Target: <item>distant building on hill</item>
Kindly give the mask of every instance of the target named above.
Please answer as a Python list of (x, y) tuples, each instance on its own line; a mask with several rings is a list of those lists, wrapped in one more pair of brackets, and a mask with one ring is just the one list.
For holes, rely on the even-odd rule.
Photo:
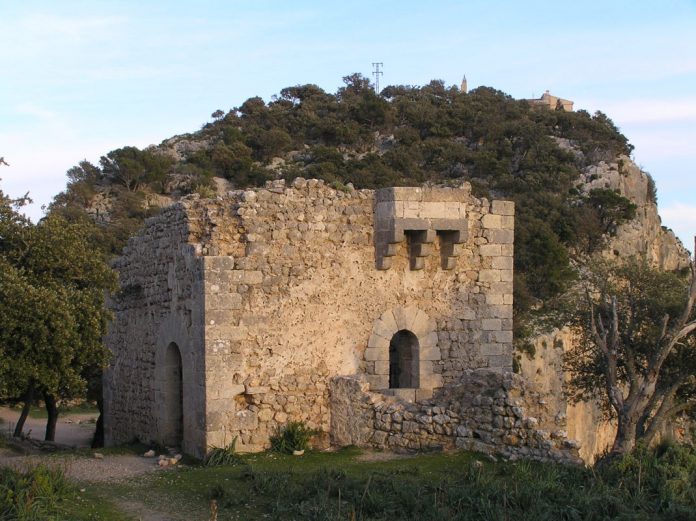
[(460, 90), (461, 93), (467, 93), (468, 91), (467, 79), (465, 75), (464, 75), (461, 83)]
[(549, 90), (546, 90), (544, 94), (539, 98), (527, 99), (526, 101), (533, 107), (537, 107), (552, 110), (561, 109), (569, 112), (573, 111), (574, 102), (570, 100), (564, 99), (550, 94)]

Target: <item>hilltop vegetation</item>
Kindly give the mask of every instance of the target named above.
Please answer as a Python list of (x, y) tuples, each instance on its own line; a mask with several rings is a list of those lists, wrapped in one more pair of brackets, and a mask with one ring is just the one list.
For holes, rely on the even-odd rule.
[(215, 195), (213, 177), (226, 178), (236, 189), (260, 185), (270, 179), (321, 178), (339, 189), (349, 183), (358, 188), (471, 182), (477, 196), (513, 199), (516, 203), (515, 302), (517, 312), (526, 310), (536, 301), (558, 294), (574, 276), (568, 262), (573, 254), (590, 253), (601, 246), (603, 235), (634, 215), (635, 206), (619, 195), (602, 188), (583, 195), (577, 186), (580, 171), (589, 164), (631, 153), (632, 147), (603, 113), (533, 110), (524, 102), (485, 86), (465, 94), (436, 80), (425, 86), (389, 86), (377, 95), (367, 79), (356, 73), (344, 78), (345, 85), (333, 95), (312, 84), (285, 88), (268, 103), (255, 96), (226, 113), (218, 109), (200, 131), (164, 141), (161, 145), (143, 150), (127, 146), (102, 156), (99, 167), (84, 161), (68, 172), (69, 186), (50, 207), (72, 220), (88, 221), (86, 210), (99, 197), (108, 196), (109, 216), (96, 221), (94, 231), (104, 249), (115, 255), (146, 217), (158, 211), (157, 205), (149, 202), (148, 194), (163, 194), (175, 198), (195, 191), (204, 196)]

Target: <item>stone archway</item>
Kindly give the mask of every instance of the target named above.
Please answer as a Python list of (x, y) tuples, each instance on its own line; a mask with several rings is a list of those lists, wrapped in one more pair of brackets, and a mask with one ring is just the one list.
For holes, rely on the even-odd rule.
[[(412, 393), (416, 398), (428, 396), (434, 388), (442, 387), (442, 376), (434, 372), (434, 362), (441, 360), (435, 322), (424, 312), (414, 306), (394, 308), (385, 312), (373, 323), (372, 332), (364, 355), (366, 376), (372, 390), (386, 391), (390, 389), (404, 389), (406, 383), (420, 392)], [(390, 385), (390, 375), (395, 368), (394, 355), (400, 348), (403, 354), (400, 360), (399, 372), (407, 365), (409, 376), (403, 380), (399, 377), (397, 386)], [(390, 346), (392, 346), (392, 358), (390, 358)]]
[(162, 387), (163, 397), (162, 440), (165, 445), (177, 447), (182, 447), (184, 426), (183, 413), (183, 367), (181, 353), (178, 346), (174, 341), (167, 346), (164, 361)]

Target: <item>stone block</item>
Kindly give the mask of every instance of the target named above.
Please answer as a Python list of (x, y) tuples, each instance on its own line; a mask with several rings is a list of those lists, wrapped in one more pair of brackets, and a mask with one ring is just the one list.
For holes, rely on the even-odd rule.
[(416, 389), (410, 388), (397, 388), (393, 389), (390, 389), (390, 394), (407, 402), (412, 403), (416, 400)]
[(244, 284), (251, 285), (261, 284), (263, 281), (263, 272), (256, 270), (244, 270), (241, 282)]
[(389, 353), (388, 351), (389, 343), (387, 342), (386, 346), (381, 348), (369, 347), (365, 350), (364, 357), (366, 361), (389, 361)]
[(485, 295), (486, 300), (486, 304), (493, 305), (500, 305), (504, 304), (504, 295), (500, 293), (492, 293), (490, 292)]
[(504, 282), (513, 282), (513, 270), (511, 269), (502, 269), (504, 270), (500, 270), (500, 280)]
[(425, 349), (437, 346), (438, 340), (438, 335), (436, 331), (432, 331), (423, 337), (419, 337), (419, 343), (421, 349)]
[(412, 322), (410, 330), (417, 336), (421, 336), (425, 335), (433, 329), (434, 329), (434, 325), (430, 319), (427, 314), (420, 310), (418, 310), (415, 317)]
[(479, 271), (478, 278), (479, 282), (497, 282), (501, 280), (500, 270), (490, 269), (483, 269)]
[(368, 344), (368, 349), (373, 348), (384, 350), (389, 348), (390, 340), (378, 335), (373, 334), (369, 337)]
[(211, 339), (215, 338), (224, 339), (231, 342), (245, 340), (248, 333), (248, 328), (245, 326), (237, 326), (226, 324), (207, 325), (205, 332), (206, 339)]
[(493, 229), (489, 229), (484, 231), (484, 237), (489, 240), (490, 243), (507, 244), (514, 244), (514, 230)]
[(513, 332), (508, 330), (503, 331), (491, 331), (491, 341), (497, 342), (510, 343), (513, 341)]
[(481, 256), (486, 257), (497, 257), (501, 255), (501, 244), (484, 244), (479, 247), (479, 252)]
[(206, 310), (205, 315), (205, 326), (218, 325), (223, 325), (232, 323), (235, 319), (238, 314), (239, 313), (235, 313), (235, 310)]
[(388, 375), (366, 375), (365, 377), (370, 387), (371, 391), (388, 389), (389, 384), (389, 379)]
[(388, 360), (376, 360), (374, 363), (374, 375), (389, 375), (389, 367), (390, 365)]
[[(245, 392), (245, 386), (241, 384), (228, 384), (224, 383), (219, 386), (218, 391), (218, 395), (221, 399), (228, 400), (236, 396)], [(229, 402), (226, 406), (229, 407)]]
[(491, 213), (499, 215), (512, 216), (514, 215), (514, 202), (510, 201), (494, 200), (491, 203)]
[(501, 229), (502, 225), (502, 220), (500, 215), (491, 214), (487, 214), (482, 217), (481, 221), (483, 228), (487, 230), (497, 230)]
[(373, 336), (375, 335), (381, 337), (385, 339), (390, 339), (396, 333), (398, 329), (394, 320), (391, 321), (394, 323), (386, 323), (380, 319), (379, 319), (374, 322), (372, 330)]
[(485, 331), (496, 331), (501, 329), (501, 320), (497, 318), (491, 318), (487, 319), (481, 319), (481, 329)]
[(480, 345), (479, 351), (480, 355), (485, 356), (495, 356), (504, 354), (504, 349), (502, 344), (498, 343), (485, 343)]
[(502, 216), (502, 229), (514, 230), (514, 217), (510, 216)]
[(513, 270), (513, 258), (506, 256), (494, 257), (492, 260), (492, 268), (496, 269), (507, 270)]
[(442, 387), (443, 383), (442, 375), (438, 374), (431, 373), (425, 375), (421, 374), (420, 383), (420, 388), (424, 388), (431, 389)]
[(441, 360), (441, 354), (440, 349), (436, 346), (430, 346), (423, 348), (422, 346), (420, 351), (419, 358), (422, 361), (428, 361)]
[(418, 388), (417, 390), (416, 388), (416, 401), (418, 402), (432, 398), (433, 394), (433, 390), (431, 389)]
[(219, 270), (217, 271), (232, 270), (234, 267), (234, 258), (231, 256), (203, 256), (204, 270)]
[(379, 320), (382, 322), (386, 329), (394, 332), (398, 330), (397, 324), (393, 314), (391, 310), (389, 310), (381, 315)]
[(229, 425), (229, 430), (255, 430), (258, 426), (258, 418), (256, 412), (247, 409), (237, 412), (230, 418)]
[(245, 389), (244, 393), (249, 395), (262, 394), (266, 394), (270, 391), (270, 387), (266, 386), (253, 386), (245, 385)]
[(206, 296), (206, 308), (213, 310), (237, 310), (242, 308), (242, 296), (236, 293), (230, 293), (228, 294), (212, 294)]

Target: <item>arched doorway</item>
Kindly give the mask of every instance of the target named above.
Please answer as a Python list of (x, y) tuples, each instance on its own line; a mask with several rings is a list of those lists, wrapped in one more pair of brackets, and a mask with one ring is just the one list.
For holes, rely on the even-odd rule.
[(168, 345), (165, 356), (164, 367), (164, 408), (165, 416), (164, 420), (163, 441), (165, 445), (177, 447), (181, 447), (183, 439), (183, 379), (182, 360), (180, 351), (176, 343), (173, 342)]
[(391, 339), (389, 346), (389, 388), (419, 388), (419, 342), (417, 337), (413, 332), (403, 329), (396, 332)]

